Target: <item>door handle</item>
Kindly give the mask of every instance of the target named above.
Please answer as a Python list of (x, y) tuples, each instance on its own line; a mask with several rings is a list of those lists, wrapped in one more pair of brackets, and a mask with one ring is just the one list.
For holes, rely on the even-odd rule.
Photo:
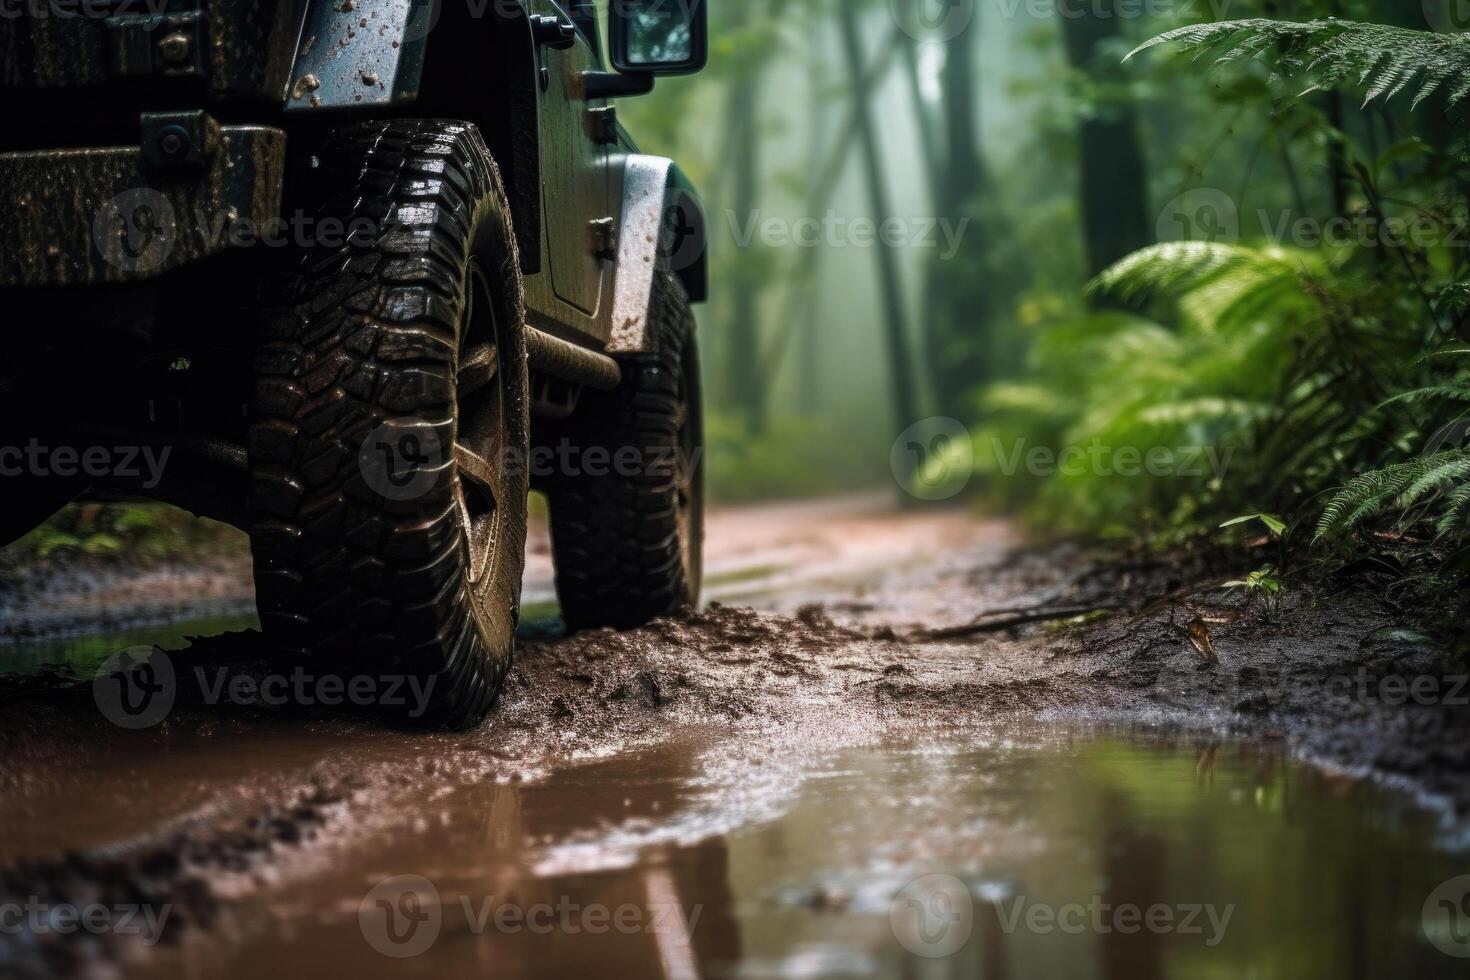
[(554, 15), (533, 15), (530, 20), (534, 40), (538, 45), (558, 50), (571, 49), (576, 43), (577, 31), (576, 26), (571, 22)]

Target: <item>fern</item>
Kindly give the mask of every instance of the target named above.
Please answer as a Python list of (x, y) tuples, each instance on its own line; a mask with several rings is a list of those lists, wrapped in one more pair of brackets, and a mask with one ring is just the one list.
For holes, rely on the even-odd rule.
[(1204, 242), (1175, 242), (1148, 247), (1127, 257), (1097, 276), (1089, 288), (1092, 293), (1108, 293), (1130, 302), (1150, 294), (1180, 297), (1185, 311), (1194, 321), (1224, 332), (1247, 327), (1263, 319), (1279, 322), (1313, 306), (1304, 284), (1326, 273), (1327, 267), (1319, 256), (1280, 248)]
[(1440, 517), (1436, 524), (1436, 535), (1441, 538), (1450, 538), (1464, 533), (1466, 529), (1466, 519), (1470, 512), (1470, 483), (1464, 483), (1446, 496)]
[(1299, 269), (1284, 250), (1220, 243), (1184, 241), (1155, 245), (1131, 254), (1100, 274), (1089, 287), (1092, 293), (1109, 292), (1125, 300), (1133, 300), (1148, 292), (1184, 293), (1225, 283), (1256, 287), (1284, 277), (1296, 283)]
[[(1425, 501), (1426, 496), (1453, 487), (1446, 501), (1462, 511), (1464, 501), (1470, 498), (1470, 449), (1458, 449), (1417, 458), (1361, 474), (1337, 492), (1329, 502), (1318, 523), (1316, 535), (1317, 539), (1356, 528), (1366, 519), (1391, 509), (1406, 511)], [(1440, 522), (1443, 534), (1455, 529), (1454, 510), (1449, 510)]]
[(1316, 87), (1366, 86), (1365, 105), (1380, 97), (1386, 100), (1417, 84), (1413, 108), (1437, 91), (1446, 90), (1448, 104), (1455, 105), (1470, 95), (1470, 35), (1432, 33), (1390, 26), (1328, 19), (1295, 24), (1259, 18), (1186, 26), (1152, 38), (1127, 56), (1174, 41), (1197, 51), (1199, 56), (1214, 54), (1216, 66), (1257, 58), (1273, 62), (1280, 76), (1312, 76)]

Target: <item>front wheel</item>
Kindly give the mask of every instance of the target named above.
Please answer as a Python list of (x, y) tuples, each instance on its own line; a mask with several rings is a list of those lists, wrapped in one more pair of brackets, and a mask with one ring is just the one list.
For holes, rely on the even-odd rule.
[(319, 215), (355, 232), (341, 247), (312, 249), (289, 287), (286, 307), (269, 320), (258, 360), (256, 417), (251, 434), (253, 541), (258, 603), (268, 638), (329, 671), (384, 680), (359, 688), (370, 694), (406, 676), (417, 701), (366, 705), (416, 722), (461, 727), (478, 721), (492, 705), (509, 666), (518, 614), (525, 541), (529, 428), (523, 292), (506, 199), (497, 168), (475, 127), (461, 122), (404, 120), (360, 124), (335, 135), (321, 153), (320, 180), (327, 203)]
[(661, 268), (656, 275), (649, 313), (654, 351), (621, 358), (622, 381), (614, 391), (584, 393), (572, 419), (549, 427), (539, 442), (549, 446), (557, 470), (547, 484), (557, 591), (564, 620), (572, 630), (602, 627), (631, 628), (697, 603), (701, 586), (704, 500), (704, 447), (700, 374), (693, 317), (686, 292), (675, 274)]

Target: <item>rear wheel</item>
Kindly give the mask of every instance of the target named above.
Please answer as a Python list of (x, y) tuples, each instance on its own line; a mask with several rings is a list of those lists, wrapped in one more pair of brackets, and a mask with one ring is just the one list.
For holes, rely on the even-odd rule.
[[(334, 136), (320, 154), (320, 177), (332, 196), (318, 217), (338, 221), (351, 235), (339, 248), (313, 248), (288, 290), (287, 306), (269, 321), (258, 359), (258, 383), (251, 437), (253, 540), (258, 601), (263, 625), (277, 645), (309, 655), (331, 672), (380, 677), (384, 693), (400, 675), (419, 681), (375, 708), (448, 727), (473, 724), (491, 707), (511, 661), (524, 559), (529, 431), (523, 295), (506, 199), (496, 167), (475, 127), (457, 122), (402, 120), (356, 125)], [(427, 697), (400, 704), (409, 690), (425, 691)]]
[(548, 428), (543, 440), (566, 468), (547, 481), (557, 593), (568, 628), (633, 627), (697, 603), (701, 585), (704, 499), (702, 403), (694, 321), (685, 289), (674, 274), (662, 269), (656, 274), (649, 314), (654, 351), (621, 358), (622, 382), (613, 392), (585, 392), (572, 419)]

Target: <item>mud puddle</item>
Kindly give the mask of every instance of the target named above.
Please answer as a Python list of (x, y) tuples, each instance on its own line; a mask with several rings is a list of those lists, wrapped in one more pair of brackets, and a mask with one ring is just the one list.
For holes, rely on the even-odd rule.
[(1437, 887), (1466, 868), (1437, 817), (1384, 790), (1290, 762), (1278, 745), (1027, 726), (805, 754), (695, 739), (561, 769), (529, 782), (458, 781), (445, 785), (407, 821), (335, 856), (329, 865), (227, 906), (211, 931), (135, 960), (123, 970), (137, 976), (224, 977), (349, 975), (755, 977), (876, 976), (1257, 977), (1462, 976), (1463, 962), (1436, 950), (1432, 940), (1456, 949), (1454, 910), (1431, 901)]

